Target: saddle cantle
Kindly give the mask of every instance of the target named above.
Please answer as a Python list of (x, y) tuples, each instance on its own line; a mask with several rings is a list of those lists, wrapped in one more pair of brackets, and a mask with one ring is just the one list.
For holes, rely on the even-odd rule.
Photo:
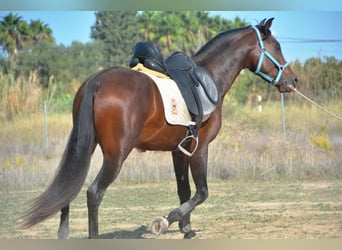
[(129, 67), (131, 68), (135, 67), (139, 63), (146, 67), (146, 68), (159, 72), (163, 74), (167, 74), (163, 62), (163, 57), (160, 51), (153, 43), (147, 42), (143, 41), (145, 42), (139, 42), (134, 46), (133, 51), (133, 55), (131, 60), (129, 63)]
[(167, 72), (175, 81), (180, 89), (183, 96), (188, 107), (190, 113), (195, 116), (201, 116), (206, 117), (212, 113), (218, 104), (220, 98), (216, 83), (212, 78), (210, 74), (202, 67), (196, 65), (194, 61), (188, 56), (182, 52), (175, 52), (168, 57), (164, 62), (165, 67)]

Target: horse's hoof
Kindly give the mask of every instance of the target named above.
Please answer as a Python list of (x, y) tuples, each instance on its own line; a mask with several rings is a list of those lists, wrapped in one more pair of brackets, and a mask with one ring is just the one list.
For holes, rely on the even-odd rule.
[(189, 232), (185, 233), (183, 238), (186, 239), (190, 239), (194, 237), (195, 235), (196, 237), (196, 235), (195, 231), (191, 230)]
[(167, 233), (166, 232), (168, 228), (169, 224), (168, 220), (164, 217), (157, 217), (152, 220), (150, 224), (150, 229), (152, 233), (158, 236), (161, 234)]
[(178, 221), (184, 220), (183, 219), (184, 216), (179, 208), (177, 208), (173, 210), (168, 214), (167, 218), (169, 225), (170, 225), (175, 222)]

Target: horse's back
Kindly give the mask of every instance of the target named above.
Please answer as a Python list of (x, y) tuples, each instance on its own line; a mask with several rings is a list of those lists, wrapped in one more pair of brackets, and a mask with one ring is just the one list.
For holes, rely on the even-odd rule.
[(139, 72), (126, 68), (115, 67), (103, 72), (100, 72), (98, 76), (96, 76), (96, 80), (100, 82), (98, 90), (96, 94), (96, 100), (99, 95), (101, 98), (120, 99), (124, 99), (127, 101), (131, 100), (135, 101), (147, 99), (151, 99), (153, 94), (153, 87), (151, 83), (151, 79), (145, 75)]
[(149, 78), (145, 75), (127, 68), (119, 67), (112, 67), (107, 69), (99, 71), (87, 79), (81, 86), (75, 95), (73, 107), (74, 119), (77, 114), (80, 103), (86, 87), (91, 81), (95, 81), (99, 82), (97, 91), (94, 97), (94, 104), (103, 108), (105, 106), (110, 107), (109, 103), (119, 102), (119, 100), (127, 102), (125, 106), (131, 105), (139, 101), (143, 102), (147, 100), (151, 100), (154, 93), (153, 87)]
[(134, 122), (139, 122), (147, 116), (153, 104), (153, 100), (155, 99), (155, 90), (150, 78), (145, 75), (127, 68), (114, 68), (99, 74), (95, 80), (100, 82), (99, 87), (94, 98), (94, 114), (98, 116), (102, 115), (105, 116), (120, 116), (125, 117), (126, 120), (130, 119), (137, 120)]

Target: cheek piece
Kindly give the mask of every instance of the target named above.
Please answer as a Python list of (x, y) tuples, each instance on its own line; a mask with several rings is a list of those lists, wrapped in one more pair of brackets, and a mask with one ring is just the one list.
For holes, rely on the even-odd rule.
[[(288, 61), (283, 65), (278, 62), (267, 50), (264, 45), (263, 41), (261, 37), (259, 29), (257, 27), (253, 26), (252, 28), (254, 29), (257, 35), (258, 41), (260, 48), (260, 55), (257, 67), (255, 71), (254, 72), (255, 74), (260, 76), (268, 82), (274, 85), (275, 85), (279, 84), (279, 82), (284, 71), (289, 65)], [(260, 69), (261, 69), (265, 56), (277, 67), (278, 71), (278, 72), (275, 78), (273, 78), (267, 74), (263, 73)]]

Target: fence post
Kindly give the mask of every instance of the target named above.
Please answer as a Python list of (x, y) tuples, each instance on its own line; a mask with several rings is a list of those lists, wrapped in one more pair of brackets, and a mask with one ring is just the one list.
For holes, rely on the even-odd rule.
[(258, 104), (258, 112), (261, 113), (262, 111), (262, 106), (261, 102), (262, 100), (262, 96), (260, 95), (259, 94), (257, 98)]
[(45, 132), (45, 142), (46, 150), (48, 150), (49, 143), (48, 136), (48, 127), (47, 112), (47, 105), (45, 100), (43, 103), (44, 114), (44, 118)]
[(284, 95), (283, 93), (279, 93), (281, 94), (281, 101), (282, 117), (282, 128), (283, 138), (285, 141), (286, 137), (286, 132), (285, 117), (284, 102)]

